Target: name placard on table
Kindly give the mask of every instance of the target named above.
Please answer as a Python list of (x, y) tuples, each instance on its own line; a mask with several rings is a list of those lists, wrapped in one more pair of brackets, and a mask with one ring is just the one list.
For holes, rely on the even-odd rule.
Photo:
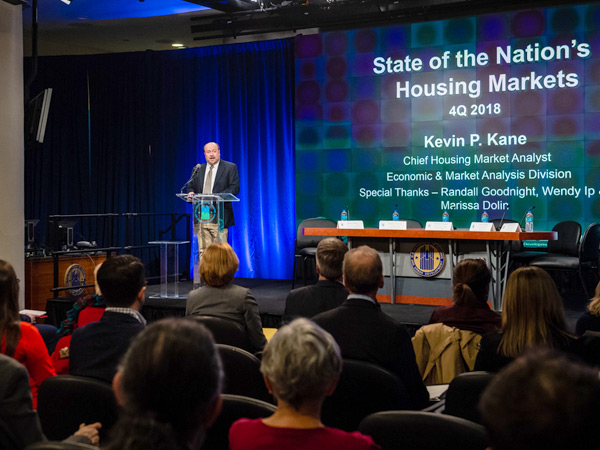
[(476, 231), (489, 232), (496, 231), (496, 229), (493, 223), (489, 222), (472, 222), (470, 226), (470, 231)]
[(427, 230), (438, 231), (450, 231), (454, 230), (454, 228), (452, 222), (436, 221), (427, 221), (426, 224), (425, 229)]
[(341, 220), (337, 222), (337, 228), (340, 229), (364, 229), (364, 224), (362, 220)]
[(503, 232), (522, 232), (522, 230), (519, 224), (517, 223), (507, 223), (503, 224), (500, 231)]
[(407, 230), (407, 222), (398, 220), (394, 221), (384, 220), (380, 220), (379, 223), (379, 229), (384, 230)]

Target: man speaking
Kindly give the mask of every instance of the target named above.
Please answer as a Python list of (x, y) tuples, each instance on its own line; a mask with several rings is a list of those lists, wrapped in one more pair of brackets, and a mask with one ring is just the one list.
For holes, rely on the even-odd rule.
[[(204, 145), (204, 152), (206, 163), (196, 166), (188, 184), (188, 201), (192, 200), (193, 194), (230, 193), (236, 196), (240, 191), (237, 165), (220, 159), (220, 149), (218, 143), (210, 142)], [(219, 232), (219, 224), (215, 222), (201, 223), (194, 212), (194, 229), (197, 236), (199, 254), (198, 258), (200, 259), (205, 249), (213, 242), (217, 241), (218, 234), (220, 232), (219, 241), (228, 242), (228, 228), (234, 225), (233, 208), (231, 202), (224, 202), (223, 215), (223, 229)], [(194, 285), (199, 284), (198, 271), (194, 269)]]

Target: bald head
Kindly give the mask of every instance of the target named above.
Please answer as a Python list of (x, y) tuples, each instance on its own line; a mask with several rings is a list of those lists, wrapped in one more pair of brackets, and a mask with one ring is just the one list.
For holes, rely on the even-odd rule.
[(344, 259), (343, 268), (344, 284), (351, 294), (355, 294), (368, 295), (374, 297), (378, 289), (383, 286), (382, 263), (378, 253), (373, 249), (367, 246), (361, 246), (347, 252)]
[(214, 142), (208, 142), (204, 147), (204, 153), (206, 160), (208, 164), (213, 165), (217, 163), (220, 159), (220, 148), (218, 144)]

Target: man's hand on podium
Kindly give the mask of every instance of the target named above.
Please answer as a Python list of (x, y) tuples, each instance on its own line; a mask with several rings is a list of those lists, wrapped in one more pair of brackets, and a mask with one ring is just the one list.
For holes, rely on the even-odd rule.
[(187, 196), (187, 201), (190, 202), (192, 201), (193, 197), (196, 194), (193, 192), (189, 192)]

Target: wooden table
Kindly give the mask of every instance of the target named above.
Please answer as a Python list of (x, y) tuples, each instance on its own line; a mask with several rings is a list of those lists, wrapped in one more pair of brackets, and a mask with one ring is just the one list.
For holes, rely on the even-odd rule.
[[(492, 302), (494, 310), (502, 310), (502, 297), (508, 273), (511, 248), (507, 243), (513, 241), (548, 240), (554, 240), (558, 239), (558, 233), (554, 231), (516, 232), (503, 232), (497, 231), (487, 232), (463, 230), (439, 231), (420, 229), (396, 230), (366, 229), (309, 228), (303, 228), (303, 234), (314, 236), (329, 236), (348, 237), (350, 248), (352, 244), (352, 238), (370, 238), (387, 239), (390, 255), (395, 254), (395, 241), (406, 239), (441, 240), (448, 242), (450, 257), (450, 262), (452, 271), (458, 259), (458, 255), (455, 251), (457, 242), (462, 241), (484, 241), (492, 275)], [(394, 304), (396, 294), (395, 277), (396, 271), (395, 258), (390, 257), (391, 298)]]

